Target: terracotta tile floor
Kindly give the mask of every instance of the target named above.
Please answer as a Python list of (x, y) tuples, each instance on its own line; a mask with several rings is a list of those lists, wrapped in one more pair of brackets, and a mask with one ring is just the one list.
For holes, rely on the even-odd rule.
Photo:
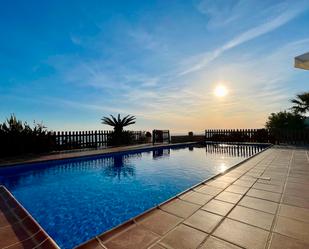
[(237, 167), (210, 181), (206, 182), (139, 217), (119, 228), (110, 231), (79, 247), (105, 249), (128, 248), (137, 249), (141, 248), (164, 249), (238, 249), (242, 248), (253, 249), (300, 249), (309, 248), (309, 170), (308, 151), (299, 149), (273, 147), (243, 163)]
[(33, 219), (23, 208), (7, 190), (7, 189), (0, 185), (0, 248), (13, 249), (29, 249), (36, 248), (55, 249), (60, 248), (53, 241)]
[(230, 243), (219, 239), (212, 236), (210, 236), (206, 241), (200, 248), (201, 249), (235, 249), (241, 249), (241, 247), (239, 247)]
[(218, 200), (213, 199), (204, 206), (203, 205), (202, 209), (217, 214), (224, 216), (228, 214), (227, 213), (234, 207), (234, 204), (229, 203)]
[(186, 248), (196, 248), (203, 242), (207, 235), (207, 234), (201, 231), (182, 224), (180, 224), (180, 225), (166, 235), (166, 236), (158, 243), (164, 247), (169, 248), (175, 248), (179, 249)]
[(223, 217), (203, 210), (199, 210), (183, 222), (185, 223), (184, 224), (192, 227), (205, 232), (207, 233), (211, 233), (212, 231), (218, 224), (222, 219)]

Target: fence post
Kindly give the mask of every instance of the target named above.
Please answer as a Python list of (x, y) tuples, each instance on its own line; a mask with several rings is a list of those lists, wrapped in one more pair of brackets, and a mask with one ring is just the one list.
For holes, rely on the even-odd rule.
[(69, 144), (68, 142), (69, 149), (72, 149), (72, 145), (71, 136), (71, 131), (68, 132), (68, 135), (69, 139), (68, 137)]
[(60, 145), (61, 135), (60, 131), (57, 132), (56, 146), (57, 150), (61, 149), (60, 148)]
[(97, 130), (95, 130), (95, 145), (96, 149), (98, 146), (97, 141), (98, 143), (97, 136)]
[(153, 130), (152, 133), (153, 145), (155, 144), (155, 130)]

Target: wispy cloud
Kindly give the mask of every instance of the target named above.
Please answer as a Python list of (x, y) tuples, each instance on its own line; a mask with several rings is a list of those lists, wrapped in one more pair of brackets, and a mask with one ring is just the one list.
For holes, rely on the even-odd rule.
[(236, 47), (242, 44), (259, 37), (266, 34), (279, 28), (293, 19), (306, 10), (309, 6), (301, 4), (302, 5), (291, 6), (289, 5), (285, 7), (286, 9), (281, 13), (267, 21), (259, 25), (249, 29), (243, 32), (221, 46), (216, 49), (212, 51), (201, 54), (195, 56), (196, 62), (192, 64), (192, 57), (190, 60), (191, 65), (190, 65), (185, 69), (180, 72), (179, 75), (183, 75), (197, 71), (206, 66), (211, 62), (220, 56), (226, 51)]

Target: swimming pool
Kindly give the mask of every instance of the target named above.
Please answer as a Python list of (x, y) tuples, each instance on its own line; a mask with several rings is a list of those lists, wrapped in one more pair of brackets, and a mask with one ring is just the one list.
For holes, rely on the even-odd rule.
[(0, 183), (5, 185), (57, 243), (63, 249), (71, 248), (133, 217), (196, 184), (223, 171), (265, 148), (265, 146), (205, 145), (174, 146), (151, 150), (145, 150), (86, 158), (82, 158), (3, 168), (0, 169)]

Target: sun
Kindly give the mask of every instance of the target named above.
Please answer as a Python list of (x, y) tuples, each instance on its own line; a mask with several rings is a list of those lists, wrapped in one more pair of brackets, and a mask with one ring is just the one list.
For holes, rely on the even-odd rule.
[(215, 96), (219, 97), (223, 97), (227, 95), (228, 91), (226, 87), (222, 85), (218, 85), (218, 87), (217, 85), (214, 91)]

